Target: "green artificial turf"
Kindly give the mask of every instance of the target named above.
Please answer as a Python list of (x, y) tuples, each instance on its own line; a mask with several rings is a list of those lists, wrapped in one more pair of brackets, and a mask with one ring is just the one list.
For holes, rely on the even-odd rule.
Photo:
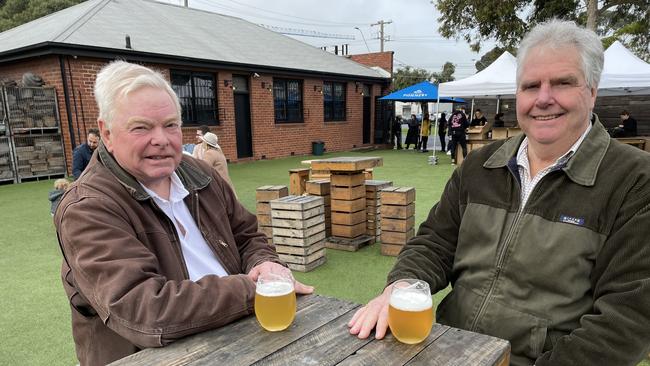
[[(52, 181), (37, 182), (0, 186), (0, 220), (3, 235), (0, 235), (0, 311), (0, 365), (76, 365), (76, 361), (70, 327), (70, 312), (60, 279), (61, 257), (50, 215), (47, 194), (52, 185)], [(328, 250), (326, 264), (309, 273), (295, 273), (299, 280), (316, 287), (316, 293), (363, 303), (377, 295), (383, 288), (386, 276), (396, 259), (379, 255), (379, 245), (375, 244), (355, 252)], [(423, 221), (432, 205), (438, 200), (446, 182), (453, 171), (447, 155), (439, 155), (440, 165), (432, 166), (427, 164), (428, 154), (402, 150), (377, 150), (373, 151), (326, 154), (322, 157), (345, 156), (378, 156), (383, 158), (383, 166), (374, 169), (374, 179), (391, 180), (396, 186), (412, 186), (416, 188), (416, 226)], [(288, 185), (288, 169), (302, 167), (301, 160), (321, 157), (304, 156), (229, 165), (231, 176), (241, 202), (252, 212), (255, 208), (255, 188), (264, 185)], [(446, 291), (435, 295), (436, 302), (440, 302)], [(650, 366), (650, 362), (644, 361), (639, 365)]]

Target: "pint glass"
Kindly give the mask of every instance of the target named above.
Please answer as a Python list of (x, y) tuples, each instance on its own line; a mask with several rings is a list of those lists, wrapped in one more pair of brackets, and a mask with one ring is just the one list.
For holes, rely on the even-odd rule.
[(432, 310), (433, 303), (430, 291), (429, 285), (425, 282), (413, 279), (398, 280), (393, 286), (390, 300), (388, 320), (391, 331), (396, 339), (403, 343), (410, 344), (414, 344), (422, 342), (430, 333), (434, 318), (433, 309)]
[(293, 322), (296, 310), (296, 298), (293, 283), (293, 279), (290, 274), (265, 274), (258, 277), (256, 289), (254, 308), (256, 317), (261, 326), (265, 329), (272, 332), (284, 330)]

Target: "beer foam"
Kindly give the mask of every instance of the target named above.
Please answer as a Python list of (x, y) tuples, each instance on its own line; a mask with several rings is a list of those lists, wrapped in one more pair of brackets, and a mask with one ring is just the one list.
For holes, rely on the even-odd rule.
[(261, 295), (266, 296), (279, 296), (286, 295), (290, 293), (294, 290), (292, 284), (287, 282), (265, 282), (267, 283), (258, 284), (256, 288), (256, 292)]
[(404, 290), (393, 293), (390, 299), (390, 305), (397, 309), (404, 311), (421, 311), (426, 310), (432, 307), (432, 298), (428, 295), (420, 292)]

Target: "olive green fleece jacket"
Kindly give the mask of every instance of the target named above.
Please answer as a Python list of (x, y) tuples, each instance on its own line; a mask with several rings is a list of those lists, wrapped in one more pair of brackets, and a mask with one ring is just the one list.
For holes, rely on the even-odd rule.
[(520, 184), (515, 155), (524, 135), (491, 144), (473, 152), (452, 175), (439, 202), (432, 208), (428, 217), (402, 251), (394, 268), (388, 276), (389, 283), (401, 278), (419, 278), (427, 281), (435, 292), (451, 284), (453, 289), (438, 307), (437, 318), (440, 323), (510, 340), (512, 348), (511, 365), (634, 365), (648, 353), (650, 342), (650, 154), (611, 139), (597, 120), (579, 148), (566, 164), (552, 171), (537, 184), (524, 207), (520, 211)]

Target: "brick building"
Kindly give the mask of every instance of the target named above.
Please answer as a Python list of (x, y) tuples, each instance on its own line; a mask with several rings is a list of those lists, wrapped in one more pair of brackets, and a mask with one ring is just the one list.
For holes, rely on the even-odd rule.
[[(56, 89), (60, 130), (69, 172), (73, 147), (85, 141), (86, 130), (96, 126), (97, 110), (93, 94), (95, 74), (108, 62), (117, 58), (140, 63), (161, 71), (170, 81), (182, 104), (184, 143), (193, 143), (196, 127), (206, 123), (219, 137), (219, 142), (230, 161), (264, 159), (312, 153), (312, 141), (321, 140), (328, 151), (340, 151), (387, 141), (388, 108), (376, 101), (388, 88), (392, 71), (392, 52), (344, 57), (334, 55), (238, 18), (147, 0), (91, 0), (0, 33), (0, 81), (20, 81), (25, 73), (30, 72), (41, 77), (46, 85)], [(0, 135), (7, 132), (9, 128), (0, 128)]]

